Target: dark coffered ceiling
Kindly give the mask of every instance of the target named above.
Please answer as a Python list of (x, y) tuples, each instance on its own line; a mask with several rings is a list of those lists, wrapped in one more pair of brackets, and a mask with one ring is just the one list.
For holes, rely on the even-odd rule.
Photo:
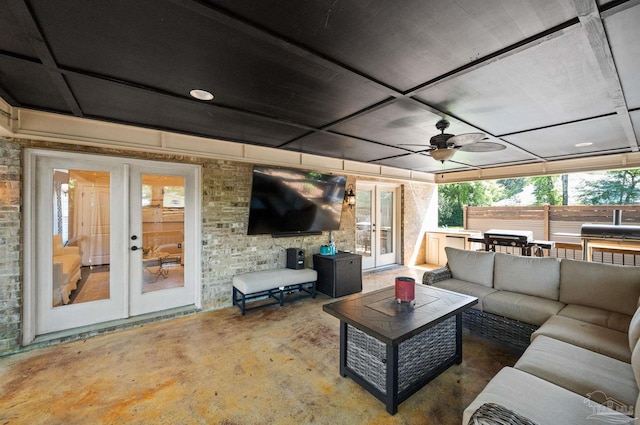
[[(427, 172), (445, 172), (487, 168), (638, 151), (640, 136), (640, 1), (536, 0), (422, 0), (384, 1), (150, 0), (91, 1), (8, 0), (0, 13), (0, 97), (13, 106), (177, 132)], [(421, 152), (438, 132), (434, 124), (443, 117), (450, 121), (449, 133), (486, 132), (487, 140), (507, 147), (497, 152), (459, 152), (443, 165)], [(188, 96), (191, 89), (206, 89), (215, 95), (214, 101), (199, 101)]]

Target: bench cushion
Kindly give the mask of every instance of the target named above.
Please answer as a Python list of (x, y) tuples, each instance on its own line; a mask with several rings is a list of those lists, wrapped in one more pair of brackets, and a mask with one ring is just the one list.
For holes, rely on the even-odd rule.
[(583, 396), (599, 391), (627, 406), (635, 406), (638, 395), (638, 390), (631, 364), (558, 340), (544, 336), (538, 336), (531, 344), (515, 365), (515, 368), (532, 374)]
[(253, 272), (237, 275), (233, 277), (233, 286), (244, 294), (249, 294), (301, 283), (315, 282), (317, 279), (317, 272), (312, 269), (299, 269), (297, 270), (285, 268), (283, 269), (275, 269)]
[(631, 362), (631, 351), (629, 347), (629, 339), (626, 333), (574, 319), (557, 315), (551, 317), (537, 330), (532, 335), (532, 342), (538, 335), (543, 335), (560, 340), (618, 359), (627, 363)]

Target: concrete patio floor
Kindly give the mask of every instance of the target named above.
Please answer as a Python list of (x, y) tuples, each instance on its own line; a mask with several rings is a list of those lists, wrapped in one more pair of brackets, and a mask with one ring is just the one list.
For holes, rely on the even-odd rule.
[[(339, 344), (339, 321), (322, 311), (322, 305), (333, 300), (321, 294), (315, 299), (306, 299), (248, 312), (244, 318), (236, 307), (192, 315), (91, 338), (38, 349), (0, 358), (0, 424), (210, 424), (233, 425), (266, 424), (459, 424), (464, 409), (498, 370), (517, 361), (517, 353), (476, 336), (464, 334), (463, 363), (450, 368), (403, 403), (395, 416), (390, 416), (382, 403), (351, 380), (340, 376), (338, 368)], [(395, 276), (422, 277), (423, 268), (398, 268), (384, 272), (368, 274), (364, 277), (366, 291), (392, 285)]]

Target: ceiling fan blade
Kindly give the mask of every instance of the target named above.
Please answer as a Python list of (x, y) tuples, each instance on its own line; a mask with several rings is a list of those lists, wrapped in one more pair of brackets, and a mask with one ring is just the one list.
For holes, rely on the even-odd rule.
[(429, 147), (423, 143), (421, 144), (400, 143), (399, 143), (395, 145), (397, 145), (398, 146), (415, 146), (427, 148)]
[(465, 145), (459, 148), (460, 151), (473, 152), (491, 152), (506, 149), (506, 146), (499, 143), (491, 142), (480, 142), (482, 143), (477, 143)]
[(481, 141), (485, 137), (485, 133), (465, 133), (454, 136), (447, 140), (447, 144), (450, 145), (452, 144), (456, 146), (463, 146), (475, 143)]

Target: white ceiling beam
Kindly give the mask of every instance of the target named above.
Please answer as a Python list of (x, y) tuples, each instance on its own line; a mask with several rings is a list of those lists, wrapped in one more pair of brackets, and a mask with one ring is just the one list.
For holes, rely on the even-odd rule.
[(579, 158), (509, 166), (505, 167), (486, 168), (479, 170), (474, 170), (437, 174), (435, 179), (436, 183), (446, 183), (465, 182), (481, 180), (490, 180), (548, 175), (553, 175), (594, 171), (600, 171), (620, 169), (640, 168), (640, 152), (628, 153)]
[(17, 117), (15, 117), (13, 109), (10, 105), (1, 98), (0, 99), (0, 136), (4, 136), (9, 137), (13, 135), (13, 128), (17, 120)]
[(630, 147), (633, 152), (637, 152), (640, 150), (626, 102), (617, 70), (606, 34), (603, 22), (595, 0), (574, 0), (575, 7), (580, 21), (599, 67), (603, 78), (607, 85), (608, 91), (616, 113), (627, 138)]
[(331, 172), (342, 172), (359, 176), (408, 181), (433, 183), (435, 177), (431, 174), (352, 161), (266, 147), (169, 132), (46, 112), (11, 107), (0, 99), (0, 136), (37, 140), (110, 149), (125, 149), (134, 151), (184, 155), (200, 158), (211, 158), (235, 161), (316, 169)]

